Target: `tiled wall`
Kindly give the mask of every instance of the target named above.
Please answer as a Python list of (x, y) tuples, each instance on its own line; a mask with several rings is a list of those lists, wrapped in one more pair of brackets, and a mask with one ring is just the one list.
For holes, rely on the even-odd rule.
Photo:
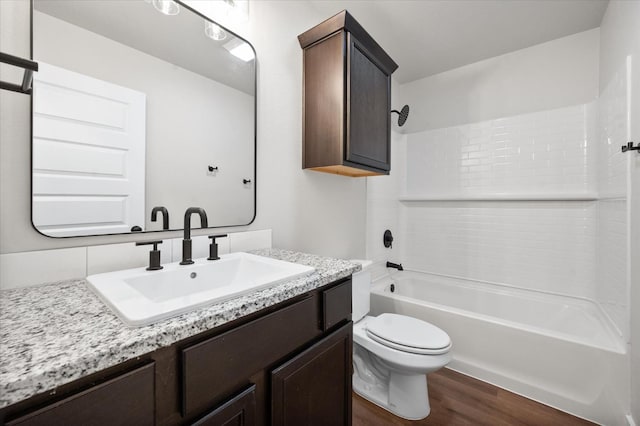
[[(596, 107), (591, 103), (407, 135), (407, 167), (406, 196), (423, 196), (431, 201), (403, 202), (400, 221), (403, 225), (404, 260), (409, 268), (430, 272), (501, 283), (531, 289), (591, 298), (595, 298), (595, 249), (597, 207), (594, 201), (567, 201), (575, 198), (596, 199), (595, 155)], [(529, 196), (534, 199), (549, 197), (560, 201), (504, 201), (512, 197), (522, 199)], [(491, 201), (464, 201), (483, 197)]]
[[(406, 179), (399, 189), (403, 201), (397, 213), (401, 233), (395, 242), (400, 246), (401, 259), (407, 268), (587, 298), (597, 301), (624, 337), (628, 336), (629, 301), (627, 245), (627, 157), (619, 151), (627, 137), (627, 75), (623, 65), (619, 74), (602, 92), (600, 98), (592, 103), (406, 135)], [(383, 197), (377, 194), (370, 203)]]
[(412, 203), (405, 208), (403, 217), (404, 229), (402, 238), (405, 242), (405, 266), (411, 269), (499, 283), (537, 290), (590, 298), (594, 297), (595, 204), (591, 202), (571, 201), (549, 201), (523, 202), (485, 201), (457, 202), (422, 202)]
[(597, 170), (599, 199), (598, 204), (597, 239), (597, 264), (598, 270), (596, 299), (613, 321), (619, 331), (626, 339), (629, 335), (629, 288), (628, 265), (628, 225), (627, 178), (628, 174), (627, 163), (629, 155), (621, 153), (621, 148), (628, 140), (628, 82), (629, 76), (626, 63), (620, 63), (609, 83), (602, 89), (599, 101), (597, 153)]
[(625, 63), (621, 65), (613, 80), (602, 91), (598, 103), (598, 128), (599, 134), (597, 147), (598, 153), (597, 170), (599, 195), (603, 198), (627, 197), (627, 156), (621, 152), (621, 146), (627, 144), (628, 120), (627, 112), (628, 108), (628, 77)]
[[(121, 269), (140, 267), (148, 265), (150, 246), (137, 246), (133, 243), (116, 244), (15, 253), (0, 255), (0, 289), (23, 287), (68, 279), (83, 278), (89, 275)], [(229, 233), (227, 238), (218, 238), (219, 254), (271, 247), (272, 243), (271, 229), (266, 230)], [(181, 260), (182, 250), (182, 239), (167, 239), (157, 248), (161, 249), (162, 264)], [(207, 236), (193, 236), (193, 258), (208, 257), (210, 240)]]
[(629, 301), (627, 267), (628, 262), (627, 255), (627, 199), (622, 199), (598, 200), (597, 243), (597, 282), (595, 298), (612, 320), (623, 337), (628, 338)]
[(593, 172), (593, 143), (595, 108), (593, 103), (552, 110), (421, 132), (408, 135), (407, 160), (407, 195), (454, 196), (508, 194), (522, 195), (531, 194), (585, 194), (594, 190), (595, 178)]

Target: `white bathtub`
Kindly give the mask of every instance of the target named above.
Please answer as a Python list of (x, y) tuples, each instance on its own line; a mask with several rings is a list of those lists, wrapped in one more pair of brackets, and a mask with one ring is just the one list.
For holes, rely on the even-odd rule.
[[(374, 282), (371, 297), (371, 310), (374, 316), (387, 311), (408, 315), (433, 323), (447, 332), (453, 341), (453, 360), (448, 367), (603, 425), (626, 425), (625, 419), (629, 385), (626, 346), (597, 305), (586, 300), (416, 272), (405, 271), (383, 276)], [(395, 292), (389, 290), (393, 283)]]

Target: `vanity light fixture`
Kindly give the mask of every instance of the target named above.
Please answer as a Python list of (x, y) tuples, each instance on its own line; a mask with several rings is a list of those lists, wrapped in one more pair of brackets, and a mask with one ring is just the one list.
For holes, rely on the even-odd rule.
[(237, 39), (234, 39), (224, 44), (224, 48), (228, 50), (230, 53), (243, 61), (248, 62), (254, 59), (255, 57), (253, 50), (249, 44), (241, 40)]
[(226, 31), (219, 26), (209, 21), (205, 20), (205, 34), (210, 38), (216, 41), (220, 41), (226, 39), (227, 35)]
[(173, 15), (177, 15), (180, 11), (180, 7), (175, 1), (171, 0), (152, 0), (151, 2), (155, 9), (164, 14), (169, 16)]

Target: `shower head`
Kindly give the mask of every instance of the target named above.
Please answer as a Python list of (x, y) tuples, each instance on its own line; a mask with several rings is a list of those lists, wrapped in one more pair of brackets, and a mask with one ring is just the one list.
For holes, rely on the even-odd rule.
[(398, 126), (402, 127), (405, 123), (408, 117), (409, 113), (409, 107), (408, 105), (404, 105), (401, 110), (401, 111), (394, 110), (390, 111), (393, 113), (397, 113), (399, 115), (398, 122)]

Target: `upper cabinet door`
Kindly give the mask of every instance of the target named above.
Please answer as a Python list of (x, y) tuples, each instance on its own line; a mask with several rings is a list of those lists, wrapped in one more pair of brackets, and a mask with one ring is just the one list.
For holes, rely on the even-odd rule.
[(376, 168), (388, 172), (390, 167), (390, 75), (386, 73), (373, 55), (354, 37), (349, 33), (349, 60), (348, 65), (349, 85), (348, 94), (349, 116), (348, 122), (346, 160), (355, 163)]

